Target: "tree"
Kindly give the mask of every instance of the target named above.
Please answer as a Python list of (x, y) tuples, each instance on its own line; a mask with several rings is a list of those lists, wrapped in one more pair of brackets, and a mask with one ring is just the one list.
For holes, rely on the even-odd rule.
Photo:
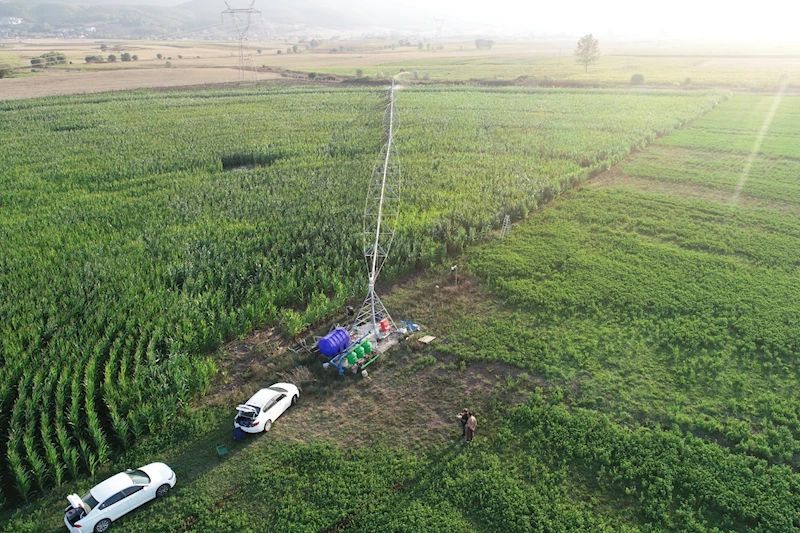
[(356, 69), (356, 76), (359, 78), (363, 77), (363, 70), (361, 69)]
[(282, 54), (282, 50), (278, 49), (277, 52), (278, 55)]
[(109, 54), (108, 58), (108, 62), (115, 62), (117, 58), (116, 55), (112, 54)]
[(138, 55), (133, 55), (132, 58), (133, 61), (138, 61), (139, 59)]
[(100, 50), (104, 52), (107, 50), (107, 45), (105, 44), (101, 44), (100, 46)]
[(32, 66), (40, 66), (45, 67), (58, 64), (67, 64), (66, 55), (60, 52), (51, 51), (30, 60)]
[(633, 85), (637, 85), (645, 83), (644, 82), (644, 76), (641, 74), (637, 73), (637, 74), (632, 75), (630, 84), (631, 83)]
[(576, 62), (585, 66), (585, 72), (588, 72), (588, 66), (593, 63), (599, 60), (600, 53), (599, 48), (599, 41), (593, 38), (592, 34), (587, 34), (578, 41), (575, 52)]
[(477, 49), (491, 49), (494, 43), (492, 40), (486, 39), (476, 39), (475, 44)]
[(126, 62), (132, 61), (131, 60), (131, 54), (127, 52), (123, 53), (122, 53), (120, 57), (121, 61)]
[(6, 64), (0, 64), (0, 79), (4, 78), (11, 75), (12, 71), (10, 65)]
[(163, 55), (160, 53), (157, 54), (157, 59), (159, 59), (159, 60), (163, 58)]
[(294, 53), (298, 53), (299, 48), (296, 44), (292, 46), (292, 50)]
[(258, 50), (257, 48), (257, 53), (260, 54), (261, 54), (263, 50), (260, 48)]

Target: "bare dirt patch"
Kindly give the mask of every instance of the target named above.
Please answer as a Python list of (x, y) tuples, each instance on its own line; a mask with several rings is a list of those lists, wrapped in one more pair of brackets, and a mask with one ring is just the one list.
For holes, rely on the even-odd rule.
[[(342, 377), (332, 368), (323, 370), (323, 359), (304, 353), (297, 354), (288, 349), (295, 342), (284, 339), (272, 328), (258, 331), (225, 346), (218, 363), (225, 377), (207, 401), (218, 405), (222, 402), (232, 405), (257, 389), (277, 381), (289, 380), (302, 388), (299, 402), (274, 424), (272, 431), (279, 438), (301, 441), (312, 439), (334, 440), (344, 446), (366, 445), (377, 440), (411, 449), (453, 441), (461, 437), (461, 429), (456, 417), (464, 406), (474, 411), (479, 421), (478, 438), (482, 431), (490, 431), (494, 421), (502, 417), (502, 410), (526, 400), (535, 388), (546, 386), (544, 380), (537, 376), (528, 376), (525, 370), (501, 363), (462, 363), (438, 350), (435, 342), (429, 345), (415, 341), (422, 332), (408, 336), (371, 366), (367, 378), (347, 372)], [(445, 272), (432, 271), (410, 276), (395, 286), (385, 299), (399, 318), (410, 318), (427, 327), (424, 331), (444, 341), (451, 324), (464, 314), (480, 308), (489, 298), (480, 285), (462, 275), (456, 288), (449, 269)], [(251, 371), (254, 364), (261, 365), (268, 370), (263, 376)]]
[[(85, 94), (146, 88), (179, 87), (207, 84), (239, 82), (239, 70), (232, 68), (159, 68), (157, 69), (128, 69), (82, 72), (54, 71), (41, 76), (21, 78), (8, 78), (0, 80), (0, 100), (7, 100), (73, 94)], [(281, 78), (280, 74), (260, 72), (258, 76), (259, 80), (272, 80)]]

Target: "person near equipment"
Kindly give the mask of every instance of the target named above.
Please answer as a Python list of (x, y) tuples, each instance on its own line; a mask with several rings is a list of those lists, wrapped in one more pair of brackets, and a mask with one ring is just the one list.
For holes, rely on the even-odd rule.
[(474, 437), (474, 433), (477, 426), (477, 420), (473, 412), (468, 412), (469, 416), (468, 420), (466, 424), (466, 442), (471, 443)]
[(461, 413), (457, 417), (461, 423), (462, 431), (462, 437), (466, 437), (466, 426), (469, 419), (469, 412), (467, 408), (464, 408)]

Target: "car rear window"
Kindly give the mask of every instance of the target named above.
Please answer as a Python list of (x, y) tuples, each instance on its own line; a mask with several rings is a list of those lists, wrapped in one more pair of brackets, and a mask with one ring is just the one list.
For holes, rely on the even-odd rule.
[(271, 390), (282, 393), (288, 393), (288, 391), (282, 388), (274, 386), (268, 387), (269, 390)]
[(148, 475), (142, 470), (137, 469), (135, 470), (130, 470), (126, 472), (130, 477), (134, 484), (139, 485), (146, 485), (150, 483), (150, 479)]
[(98, 501), (92, 496), (91, 492), (87, 492), (81, 499), (83, 501), (87, 514), (95, 507), (98, 505)]

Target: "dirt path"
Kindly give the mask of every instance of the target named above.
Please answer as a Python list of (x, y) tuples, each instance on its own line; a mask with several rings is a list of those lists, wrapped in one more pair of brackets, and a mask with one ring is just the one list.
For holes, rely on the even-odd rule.
[[(0, 79), (0, 100), (7, 100), (73, 94), (85, 94), (146, 88), (181, 87), (198, 85), (239, 82), (239, 70), (231, 68), (160, 68), (158, 69), (126, 69), (79, 73), (64, 71), (55, 71), (42, 76)], [(272, 80), (282, 78), (278, 73), (261, 72), (257, 75), (259, 80)]]

